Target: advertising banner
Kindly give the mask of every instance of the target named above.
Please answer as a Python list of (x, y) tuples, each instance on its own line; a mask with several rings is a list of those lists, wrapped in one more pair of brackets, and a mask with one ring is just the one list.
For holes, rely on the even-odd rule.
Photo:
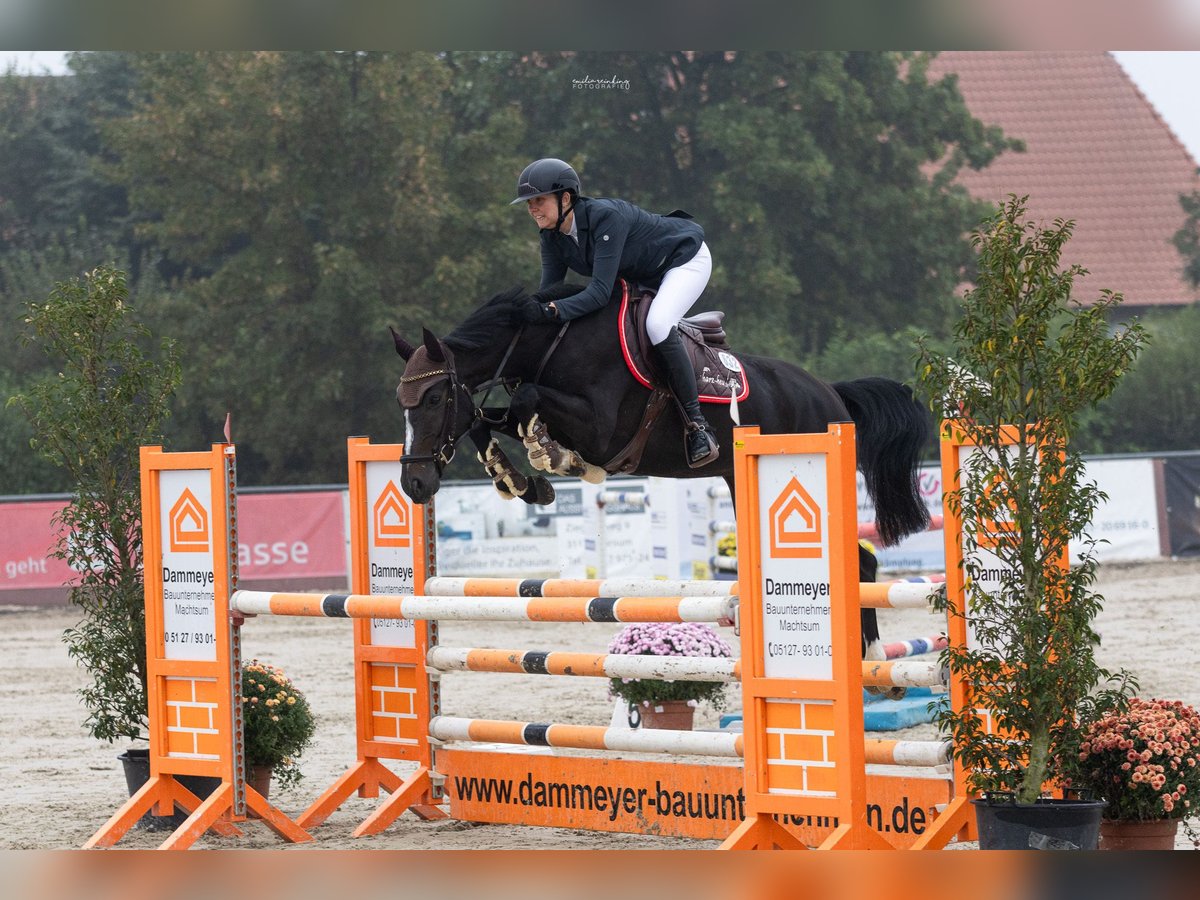
[(290, 493), (241, 493), (238, 498), (239, 520), (239, 570), (243, 580), (302, 579), (346, 579), (347, 573), (344, 491), (338, 490)]
[(159, 474), (160, 509), (158, 518), (161, 532), (162, 620), (165, 660), (216, 660), (217, 623), (215, 611), (215, 576), (214, 572), (211, 473), (207, 470), (171, 470)]
[(767, 552), (762, 557), (762, 601), (761, 618), (765, 656), (764, 677), (827, 680), (833, 677), (829, 562), (825, 460), (822, 454), (796, 454), (784, 456), (764, 456), (758, 461), (760, 529)]
[[(402, 466), (398, 461), (368, 461), (365, 478), (369, 513), (367, 519), (370, 594), (411, 595), (416, 592), (413, 550), (413, 509), (408, 499), (399, 488)], [(372, 618), (370, 642), (375, 646), (416, 647), (414, 625), (412, 620)]]
[(62, 500), (46, 500), (3, 504), (0, 508), (4, 523), (0, 530), (0, 590), (59, 588), (71, 579), (72, 572), (64, 561), (50, 558), (51, 549), (57, 539), (57, 530), (53, 524), (53, 517), (65, 506)]

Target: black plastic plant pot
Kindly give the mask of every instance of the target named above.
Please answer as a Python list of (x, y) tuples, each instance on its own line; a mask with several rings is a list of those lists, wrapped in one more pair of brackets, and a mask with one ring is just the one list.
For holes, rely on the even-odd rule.
[[(145, 748), (130, 748), (117, 757), (122, 763), (130, 797), (149, 780), (150, 774), (149, 750)], [(174, 813), (168, 816), (159, 816), (148, 812), (141, 817), (135, 828), (147, 831), (174, 831), (185, 821), (188, 815), (182, 808), (176, 805)], [(200, 776), (176, 776), (179, 782), (203, 800), (219, 787), (221, 782), (219, 778)]]
[(989, 794), (971, 801), (975, 809), (981, 850), (1094, 850), (1098, 848), (1100, 824), (1106, 802), (1081, 799), (1040, 799), (1031, 804), (1017, 804), (1012, 794)]

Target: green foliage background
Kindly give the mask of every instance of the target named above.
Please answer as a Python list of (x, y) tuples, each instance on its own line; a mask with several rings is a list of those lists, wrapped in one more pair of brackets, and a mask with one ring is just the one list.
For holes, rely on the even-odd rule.
[[(44, 298), (53, 284), (107, 263), (128, 273), (130, 299), (153, 332), (178, 341), (184, 378), (168, 424), (167, 445), (181, 450), (219, 439), (226, 411), (232, 411), (243, 484), (342, 482), (342, 446), (348, 433), (397, 440), (403, 433), (392, 395), (399, 371), (386, 326), (415, 339), (424, 325), (443, 333), (483, 299), (518, 282), (533, 287), (539, 276), (537, 234), (521, 208), (508, 206), (517, 173), (533, 157), (556, 154), (579, 168), (587, 195), (624, 197), (652, 210), (687, 209), (704, 225), (716, 268), (701, 308), (724, 308), (734, 348), (802, 363), (828, 379), (880, 374), (911, 381), (915, 330), (945, 339), (956, 311), (955, 287), (974, 276), (974, 253), (966, 237), (989, 210), (951, 182), (962, 166), (981, 167), (1021, 144), (971, 117), (952, 78), (928, 82), (925, 55), (878, 51), (628, 52), (106, 52), (74, 53), (70, 77), (0, 75), (0, 319), (13, 324), (27, 301)], [(31, 460), (24, 421), (6, 412), (0, 422), (0, 494), (70, 489), (62, 472)], [(6, 396), (46, 373), (45, 361), (15, 344), (9, 327), (0, 359), (0, 384)], [(1085, 432), (1098, 449), (1127, 445), (1145, 431), (1128, 418), (1129, 433)], [(620, 78), (629, 90), (583, 90), (577, 85), (587, 78)], [(1148, 407), (1131, 376), (1129, 409)]]

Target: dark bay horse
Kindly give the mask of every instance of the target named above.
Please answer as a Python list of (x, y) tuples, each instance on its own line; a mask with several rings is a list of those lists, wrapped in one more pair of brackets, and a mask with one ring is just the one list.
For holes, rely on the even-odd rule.
[[(443, 339), (425, 330), (421, 346), (410, 345), (393, 331), (397, 350), (407, 363), (397, 394), (405, 415), (406, 431), (402, 488), (415, 503), (427, 502), (439, 489), (441, 474), (459, 440), (469, 433), (481, 459), (500, 492), (534, 503), (548, 503), (554, 496), (549, 483), (542, 475), (524, 476), (506, 457), (492, 432), (504, 433), (526, 444), (532, 466), (550, 473), (603, 481), (606, 463), (618, 457), (638, 430), (651, 392), (629, 374), (617, 336), (620, 303), (615, 300), (596, 313), (573, 320), (564, 332), (560, 324), (513, 325), (511, 308), (523, 289), (515, 288), (486, 301)], [(878, 377), (828, 384), (795, 365), (776, 359), (738, 354), (750, 384), (749, 396), (738, 404), (742, 425), (758, 425), (764, 434), (825, 432), (830, 422), (855, 422), (857, 463), (875, 505), (879, 538), (885, 546), (927, 527), (928, 515), (917, 488), (918, 466), (932, 430), (931, 416), (903, 384)], [(671, 403), (650, 432), (634, 474), (669, 477), (723, 477), (732, 486), (732, 422), (726, 405), (704, 405), (722, 450), (716, 462), (691, 470), (685, 458), (682, 415)], [(507, 411), (480, 407), (474, 398), (483, 389), (502, 384), (511, 394)], [(578, 291), (579, 287), (567, 285), (537, 294), (544, 303)], [(869, 639), (879, 640), (872, 612)]]

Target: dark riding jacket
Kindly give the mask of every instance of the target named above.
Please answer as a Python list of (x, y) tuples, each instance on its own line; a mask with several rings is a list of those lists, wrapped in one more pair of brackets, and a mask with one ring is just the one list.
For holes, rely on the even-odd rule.
[(596, 311), (608, 303), (618, 277), (657, 287), (665, 272), (690, 260), (696, 255), (704, 238), (703, 228), (686, 214), (677, 210), (665, 216), (651, 213), (623, 200), (579, 197), (574, 209), (578, 243), (566, 233), (548, 229), (541, 230), (542, 288), (561, 282), (569, 269), (592, 278), (584, 291), (554, 303), (559, 318), (565, 321)]

